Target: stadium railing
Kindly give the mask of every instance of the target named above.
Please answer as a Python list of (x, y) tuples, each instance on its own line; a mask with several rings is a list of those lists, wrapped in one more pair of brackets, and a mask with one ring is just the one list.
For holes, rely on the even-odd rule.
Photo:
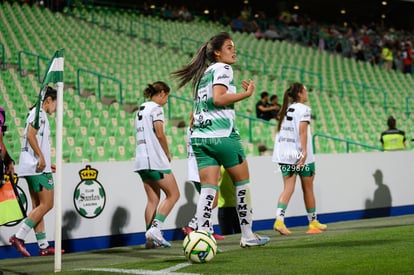
[(287, 78), (286, 73), (288, 70), (292, 70), (296, 72), (299, 72), (299, 82), (303, 83), (307, 82), (305, 80), (305, 75), (308, 75), (316, 77), (318, 80), (318, 85), (319, 91), (324, 91), (323, 83), (322, 79), (322, 75), (318, 73), (301, 68), (293, 66), (284, 65), (282, 66), (281, 67), (281, 71), (280, 75), (282, 79), (286, 79)]
[(50, 58), (38, 54), (23, 50), (22, 50), (18, 52), (18, 69), (20, 73), (20, 76), (24, 76), (24, 69), (22, 63), (22, 58), (23, 54), (27, 55), (27, 56), (36, 58), (36, 70), (39, 83), (43, 82), (42, 81), (41, 77), (42, 77), (40, 60), (44, 60), (47, 62), (48, 62)]
[(346, 153), (350, 153), (350, 145), (354, 145), (362, 147), (369, 149), (383, 151), (383, 149), (382, 147), (374, 146), (355, 141), (353, 140), (335, 137), (320, 133), (314, 133), (312, 137), (312, 144), (314, 152), (315, 153), (317, 153), (315, 142), (317, 137), (323, 137), (321, 138), (331, 139), (331, 140), (340, 142), (345, 143), (345, 151)]
[(122, 81), (112, 76), (104, 75), (95, 71), (90, 70), (81, 68), (77, 68), (77, 91), (80, 96), (81, 94), (81, 85), (80, 76), (81, 72), (95, 76), (97, 80), (97, 84), (96, 86), (98, 93), (98, 97), (101, 101), (102, 97), (101, 83), (102, 79), (105, 79), (110, 80), (116, 83), (118, 87), (119, 95), (119, 104), (123, 104), (122, 83)]
[(386, 91), (382, 88), (376, 87), (371, 86), (365, 83), (363, 83), (357, 82), (346, 79), (341, 81), (341, 96), (342, 98), (345, 94), (345, 85), (347, 84), (362, 88), (361, 89), (361, 97), (360, 101), (363, 106), (366, 102), (366, 92), (369, 91), (379, 92), (382, 93), (383, 97), (383, 101), (382, 105), (384, 109), (385, 113), (387, 110), (387, 95)]

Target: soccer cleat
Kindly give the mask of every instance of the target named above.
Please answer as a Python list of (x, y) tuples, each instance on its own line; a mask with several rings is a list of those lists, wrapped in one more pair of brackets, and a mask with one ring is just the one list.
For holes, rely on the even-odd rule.
[(310, 234), (314, 234), (323, 233), (321, 232), (327, 229), (327, 225), (326, 224), (322, 224), (317, 220), (315, 220), (309, 223), (309, 228), (307, 232), (305, 233)]
[(150, 241), (152, 241), (156, 244), (161, 247), (165, 247), (166, 248), (171, 247), (171, 244), (167, 241), (164, 238), (161, 231), (157, 228), (155, 227), (151, 227), (145, 234), (146, 239)]
[(189, 235), (192, 231), (196, 230), (188, 226), (186, 227), (182, 227), (182, 233), (183, 231), (184, 235)]
[(254, 238), (252, 239), (246, 239), (242, 237), (240, 242), (240, 246), (243, 248), (255, 246), (260, 246), (264, 245), (269, 242), (270, 238), (266, 236), (259, 236), (258, 234), (254, 234)]
[(275, 231), (277, 231), (282, 235), (290, 235), (291, 233), (291, 231), (287, 229), (283, 221), (279, 219), (276, 219), (276, 220), (273, 227)]
[(224, 236), (216, 233), (212, 233), (212, 235), (215, 239), (216, 240), (223, 240), (226, 238)]
[(24, 241), (18, 238), (14, 235), (9, 238), (9, 240), (10, 244), (20, 253), (26, 257), (30, 257), (30, 253), (26, 250), (25, 246)]
[[(39, 256), (47, 256), (54, 255), (55, 253), (55, 248), (50, 246), (49, 247), (42, 249), (39, 250)], [(63, 248), (61, 251), (62, 255), (64, 252)]]

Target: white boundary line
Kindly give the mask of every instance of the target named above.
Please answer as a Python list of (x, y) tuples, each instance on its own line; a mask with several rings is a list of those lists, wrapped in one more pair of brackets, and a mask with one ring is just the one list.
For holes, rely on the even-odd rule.
[(105, 268), (84, 268), (78, 269), (76, 270), (89, 271), (95, 271), (110, 272), (128, 274), (150, 275), (164, 275), (173, 273), (175, 275), (196, 275), (199, 273), (181, 273), (183, 272), (176, 273), (173, 271), (175, 271), (188, 266), (192, 264), (190, 263), (182, 263), (165, 269), (159, 270), (154, 270), (132, 269), (127, 269)]

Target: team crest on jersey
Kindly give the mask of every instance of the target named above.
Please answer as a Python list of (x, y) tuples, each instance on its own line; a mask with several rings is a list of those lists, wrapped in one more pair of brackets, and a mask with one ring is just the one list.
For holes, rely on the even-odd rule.
[(80, 215), (86, 218), (94, 218), (100, 215), (105, 207), (106, 199), (105, 191), (102, 185), (97, 180), (98, 174), (98, 170), (94, 169), (90, 165), (86, 165), (84, 169), (80, 170), (79, 173), (81, 181), (76, 187), (74, 193), (74, 204), (77, 211)]

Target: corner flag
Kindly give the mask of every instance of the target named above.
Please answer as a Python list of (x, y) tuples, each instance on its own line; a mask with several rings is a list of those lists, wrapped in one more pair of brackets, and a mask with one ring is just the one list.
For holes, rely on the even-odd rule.
[(39, 128), (39, 114), (41, 105), (44, 99), (45, 91), (46, 93), (45, 87), (51, 82), (55, 83), (59, 82), (63, 82), (64, 60), (63, 53), (64, 55), (64, 49), (59, 49), (61, 50), (56, 51), (53, 57), (50, 61), (42, 82), (38, 98), (36, 105), (36, 114), (34, 128), (37, 129)]
[(62, 147), (63, 117), (63, 85), (64, 57), (63, 59), (64, 49), (56, 51), (48, 66), (42, 82), (40, 91), (36, 105), (36, 114), (33, 127), (39, 130), (39, 115), (41, 107), (46, 91), (48, 84), (52, 82), (56, 84), (57, 88), (57, 106), (56, 113), (57, 111), (56, 122), (56, 162), (55, 189), (54, 187), (55, 195), (55, 207), (56, 211), (55, 220), (55, 272), (62, 270), (61, 269), (61, 258), (62, 220), (61, 200), (62, 194)]

